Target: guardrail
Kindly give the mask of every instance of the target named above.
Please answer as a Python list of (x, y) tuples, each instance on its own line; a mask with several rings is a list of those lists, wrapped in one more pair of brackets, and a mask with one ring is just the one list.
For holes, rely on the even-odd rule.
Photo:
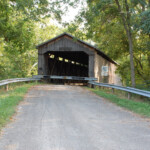
[(69, 80), (74, 80), (87, 81), (97, 81), (97, 78), (90, 77), (86, 77), (74, 76), (63, 76), (49, 75), (35, 75), (32, 77), (38, 79), (36, 78), (44, 79), (56, 79)]
[(40, 78), (44, 78), (48, 79), (46, 78), (55, 79), (61, 79), (76, 80), (82, 80), (89, 81), (88, 83), (95, 86), (99, 86), (106, 87), (114, 89), (112, 90), (116, 89), (128, 92), (128, 97), (130, 100), (130, 93), (131, 93), (143, 96), (150, 98), (150, 91), (147, 91), (134, 88), (130, 87), (125, 87), (111, 84), (101, 83), (95, 82), (92, 80), (97, 80), (96, 78), (80, 77), (64, 76), (33, 76), (33, 78), (17, 78), (2, 80), (0, 82), (0, 86), (2, 86), (6, 85), (6, 90), (8, 90), (8, 84), (13, 83), (19, 82), (34, 81), (38, 81), (42, 79)]
[(130, 96), (131, 93), (139, 95), (150, 98), (150, 91), (147, 91), (134, 88), (130, 87), (117, 86), (117, 85), (102, 83), (95, 82), (93, 81), (94, 82), (91, 81), (89, 82), (88, 83), (95, 86), (97, 86), (106, 87), (114, 89), (116, 89), (128, 92), (128, 98), (130, 99), (131, 94)]
[(8, 84), (13, 83), (20, 82), (33, 81), (37, 81), (42, 79), (39, 78), (14, 78), (12, 79), (1, 80), (0, 82), (0, 86), (2, 86), (6, 85), (6, 90), (8, 90)]
[(36, 75), (31, 78), (17, 78), (2, 80), (0, 82), (0, 86), (2, 86), (6, 85), (6, 90), (8, 90), (8, 84), (13, 83), (19, 82), (32, 81), (37, 81), (43, 79), (61, 79), (70, 80), (74, 80), (89, 81), (95, 81), (98, 79), (94, 78), (83, 77), (73, 76), (62, 76), (48, 75)]

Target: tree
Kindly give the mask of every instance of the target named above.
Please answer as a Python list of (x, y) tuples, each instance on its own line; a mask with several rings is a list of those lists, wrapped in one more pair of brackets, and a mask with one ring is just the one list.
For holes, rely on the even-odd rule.
[[(93, 1), (89, 0), (87, 2), (87, 7), (83, 10), (79, 14), (75, 23), (78, 22), (80, 27), (83, 23), (85, 28), (83, 33), (86, 33), (86, 37), (94, 41), (98, 47), (111, 57), (120, 63), (118, 67), (118, 71), (122, 76), (125, 81), (130, 79), (128, 74), (130, 73), (131, 80), (133, 88), (135, 85), (135, 76), (138, 83), (148, 80), (148, 73), (146, 72), (147, 60), (149, 52), (148, 43), (147, 35), (143, 32), (149, 30), (148, 21), (149, 20), (148, 16), (149, 1), (133, 0), (128, 1), (126, 0), (119, 1), (117, 0), (97, 0)], [(145, 70), (141, 71), (139, 63), (142, 59), (142, 65)], [(144, 78), (139, 74), (142, 74), (145, 73)], [(126, 64), (130, 64), (130, 68)], [(138, 67), (136, 66), (138, 61)], [(129, 71), (123, 71), (123, 69)], [(144, 59), (144, 54), (146, 56)], [(125, 66), (126, 68), (121, 67)], [(142, 21), (147, 20), (144, 22)], [(145, 51), (145, 53), (142, 52)], [(134, 47), (134, 52), (133, 50)]]
[(122, 9), (120, 3), (118, 0), (115, 0), (116, 3), (118, 8), (118, 12), (119, 12), (124, 26), (128, 39), (129, 46), (130, 60), (131, 73), (131, 77), (132, 87), (135, 87), (135, 70), (133, 56), (133, 43), (131, 27), (132, 27), (131, 22), (131, 14), (129, 10), (129, 5), (127, 1), (128, 0), (124, 0), (125, 8), (125, 14), (123, 9), (122, 11)]
[[(41, 31), (42, 30), (40, 27), (41, 23), (40, 23), (44, 18), (53, 17), (60, 19), (60, 17), (63, 12), (60, 8), (61, 5), (67, 3), (67, 1), (53, 1), (53, 2), (46, 0), (39, 0), (37, 1), (33, 0), (29, 0), (27, 4), (26, 1), (22, 0), (1, 0), (0, 3), (0, 61), (0, 78), (20, 77), (24, 77), (28, 75), (31, 75), (30, 69), (37, 60), (37, 52), (35, 49), (35, 45), (40, 42), (40, 38), (46, 40), (44, 36)], [(39, 31), (41, 35), (36, 36)], [(48, 33), (50, 31), (45, 31), (45, 33), (47, 32)], [(37, 28), (37, 24), (39, 24), (38, 26)]]

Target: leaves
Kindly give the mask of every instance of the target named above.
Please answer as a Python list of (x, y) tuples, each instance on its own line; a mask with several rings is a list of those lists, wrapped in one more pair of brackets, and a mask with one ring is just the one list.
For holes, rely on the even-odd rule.
[[(6, 78), (19, 77), (31, 76), (31, 74), (37, 74), (37, 66), (33, 67), (32, 67), (37, 61), (37, 51), (34, 46), (48, 39), (56, 34), (56, 30), (58, 31), (60, 30), (56, 27), (51, 25), (46, 25), (46, 27), (42, 28), (40, 27), (44, 18), (49, 16), (49, 14), (56, 16), (60, 19), (60, 14), (63, 12), (59, 9), (54, 9), (54, 4), (55, 3), (50, 2), (50, 3), (46, 0), (41, 0), (37, 1), (31, 0), (26, 1), (22, 0), (4, 0), (0, 1), (0, 79)], [(58, 3), (55, 7), (55, 8), (59, 8), (60, 3)], [(46, 21), (49, 22), (49, 20)]]
[[(119, 13), (115, 1), (111, 0), (87, 0), (87, 6), (78, 16), (74, 23), (70, 24), (67, 30), (73, 34), (82, 33), (87, 41), (90, 40), (94, 41), (95, 44), (110, 57), (118, 62), (119, 64), (117, 71), (121, 76), (124, 84), (129, 86), (130, 84), (131, 86), (130, 70), (129, 47), (129, 45), (125, 30)], [(129, 14), (131, 18), (130, 23), (127, 20), (126, 25), (130, 24), (133, 41), (135, 65), (136, 83), (141, 84), (146, 81), (150, 80), (150, 70), (149, 65), (150, 67), (150, 45), (149, 47), (150, 41), (150, 13), (149, 4), (147, 0), (134, 0), (128, 1), (129, 9), (128, 13), (126, 9), (125, 0), (119, 1), (120, 3), (121, 9), (126, 20)], [(85, 26), (81, 29), (80, 26)]]

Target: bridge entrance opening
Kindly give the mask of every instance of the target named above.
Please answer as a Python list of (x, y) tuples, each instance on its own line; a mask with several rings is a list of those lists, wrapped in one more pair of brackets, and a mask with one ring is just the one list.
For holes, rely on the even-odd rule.
[(47, 75), (67, 76), (73, 76), (88, 77), (89, 70), (89, 66), (88, 61), (89, 63), (89, 57), (86, 53), (82, 52), (76, 52), (64, 51), (66, 52), (50, 51), (52, 52), (47, 52), (45, 55), (47, 62), (46, 61), (47, 71)]

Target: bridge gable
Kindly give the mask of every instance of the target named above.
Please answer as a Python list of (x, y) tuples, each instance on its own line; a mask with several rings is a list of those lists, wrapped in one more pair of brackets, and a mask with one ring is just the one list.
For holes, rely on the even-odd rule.
[(89, 55), (94, 55), (95, 51), (95, 50), (82, 43), (81, 43), (75, 39), (73, 39), (69, 37), (66, 35), (63, 36), (58, 38), (54, 40), (50, 41), (39, 47), (39, 53), (43, 54), (51, 51), (71, 51), (69, 52), (74, 51), (72, 52), (78, 51), (82, 51)]

